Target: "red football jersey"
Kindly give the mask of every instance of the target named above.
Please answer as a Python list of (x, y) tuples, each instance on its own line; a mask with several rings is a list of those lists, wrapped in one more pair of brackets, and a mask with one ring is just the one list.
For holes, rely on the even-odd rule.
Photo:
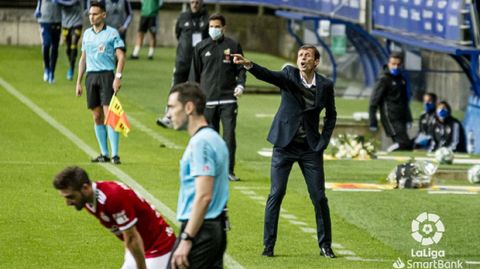
[(123, 231), (135, 225), (137, 230), (141, 236), (143, 241), (145, 253), (145, 258), (151, 258), (163, 255), (171, 251), (176, 239), (173, 229), (169, 226), (155, 208), (151, 205), (133, 190), (121, 182), (111, 181), (99, 181), (93, 183), (94, 195), (94, 204), (87, 204), (86, 209), (99, 220), (101, 224), (107, 228), (123, 241), (122, 231)]

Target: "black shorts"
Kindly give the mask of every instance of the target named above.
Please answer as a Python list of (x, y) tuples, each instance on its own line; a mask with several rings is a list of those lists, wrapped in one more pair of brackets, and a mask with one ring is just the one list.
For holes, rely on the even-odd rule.
[(152, 33), (156, 33), (157, 29), (157, 16), (149, 17), (144, 17), (142, 16), (140, 20), (139, 28), (139, 32), (143, 32), (144, 33), (148, 31), (149, 31)]
[(114, 75), (112, 71), (101, 71), (99, 72), (88, 72), (86, 77), (87, 99), (87, 107), (90, 109), (101, 106), (108, 106), (112, 97), (114, 92), (113, 87)]

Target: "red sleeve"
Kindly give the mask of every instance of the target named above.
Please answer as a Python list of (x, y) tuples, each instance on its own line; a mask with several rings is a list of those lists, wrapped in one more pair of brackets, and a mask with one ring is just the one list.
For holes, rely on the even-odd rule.
[(107, 211), (112, 217), (114, 221), (117, 225), (120, 231), (124, 231), (134, 226), (137, 222), (137, 217), (134, 208), (132, 199), (131, 190), (120, 190), (109, 196), (106, 201), (106, 207)]

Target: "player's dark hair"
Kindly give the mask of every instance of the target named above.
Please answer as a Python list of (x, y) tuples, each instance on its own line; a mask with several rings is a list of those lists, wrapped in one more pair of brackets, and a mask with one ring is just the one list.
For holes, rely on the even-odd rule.
[(67, 189), (70, 187), (76, 191), (80, 190), (84, 184), (92, 184), (85, 170), (79, 167), (75, 166), (71, 166), (66, 168), (56, 175), (54, 179), (53, 184), (54, 188), (58, 190)]
[(204, 115), (205, 106), (206, 102), (206, 96), (202, 91), (199, 84), (194, 82), (184, 82), (186, 83), (181, 83), (174, 86), (170, 91), (170, 95), (174, 93), (178, 92), (178, 101), (184, 105), (188, 102), (192, 102), (195, 106), (195, 110), (198, 115)]
[(402, 52), (396, 51), (394, 52), (392, 52), (389, 57), (389, 58), (393, 58), (398, 59), (402, 62), (400, 63), (403, 63), (403, 56)]
[(105, 2), (100, 0), (91, 0), (90, 3), (90, 7), (98, 7), (103, 11), (105, 12), (106, 11)]
[(316, 60), (320, 58), (320, 53), (317, 48), (313, 45), (309, 44), (305, 44), (303, 45), (299, 48), (299, 52), (301, 50), (305, 50), (312, 49), (314, 51), (314, 55), (315, 59)]
[(435, 103), (436, 105), (438, 98), (436, 94), (431, 92), (427, 92), (426, 94), (425, 92), (425, 95), (430, 97), (434, 105)]
[(226, 20), (224, 16), (220, 14), (216, 13), (218, 14), (214, 14), (209, 17), (209, 22), (215, 20), (220, 20), (223, 27), (224, 26), (226, 25)]

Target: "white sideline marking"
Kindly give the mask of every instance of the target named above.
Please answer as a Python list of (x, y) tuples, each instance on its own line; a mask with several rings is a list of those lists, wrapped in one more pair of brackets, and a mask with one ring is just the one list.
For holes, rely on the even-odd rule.
[(356, 256), (356, 255), (353, 251), (349, 250), (338, 250), (337, 253), (342, 255), (349, 256)]
[(159, 134), (150, 128), (146, 126), (135, 118), (130, 115), (128, 117), (129, 122), (137, 129), (144, 132), (145, 133), (153, 138), (166, 146), (166, 147), (174, 149), (182, 149), (182, 148), (163, 136)]
[(315, 228), (305, 227), (300, 227), (301, 230), (305, 233), (317, 233), (317, 230)]
[(248, 196), (256, 195), (257, 194), (253, 191), (247, 190), (241, 190), (241, 194), (242, 193)]
[(298, 218), (294, 215), (288, 214), (282, 214), (281, 212), (280, 216), (283, 218), (288, 219), (292, 219), (294, 220)]
[(262, 196), (258, 196), (256, 195), (254, 196), (250, 196), (251, 199), (260, 201), (265, 202), (266, 200), (266, 198)]
[(289, 220), (290, 223), (295, 225), (302, 226), (307, 226), (307, 223), (301, 221)]
[(355, 256), (346, 256), (345, 259), (354, 261), (371, 262), (385, 262), (388, 260), (380, 259), (373, 259), (363, 258)]
[[(344, 246), (339, 243), (333, 243), (332, 241), (332, 246), (333, 248), (337, 248), (341, 249), (346, 248)], [(314, 239), (317, 239), (316, 235), (315, 237), (314, 235)]]
[[(57, 121), (42, 109), (0, 77), (0, 85), (8, 92), (15, 97), (22, 103), (34, 112), (41, 118), (66, 137), (89, 156), (94, 156), (98, 153), (67, 128)], [(167, 206), (151, 194), (127, 174), (117, 167), (108, 163), (100, 163), (101, 166), (111, 173), (117, 176), (118, 178), (137, 191), (141, 193), (144, 198), (151, 202), (154, 206), (160, 210), (161, 214), (168, 218), (173, 223), (179, 227), (179, 223), (176, 219), (175, 213)], [(225, 254), (225, 264), (230, 268), (235, 268), (241, 269), (245, 268), (227, 254)]]

